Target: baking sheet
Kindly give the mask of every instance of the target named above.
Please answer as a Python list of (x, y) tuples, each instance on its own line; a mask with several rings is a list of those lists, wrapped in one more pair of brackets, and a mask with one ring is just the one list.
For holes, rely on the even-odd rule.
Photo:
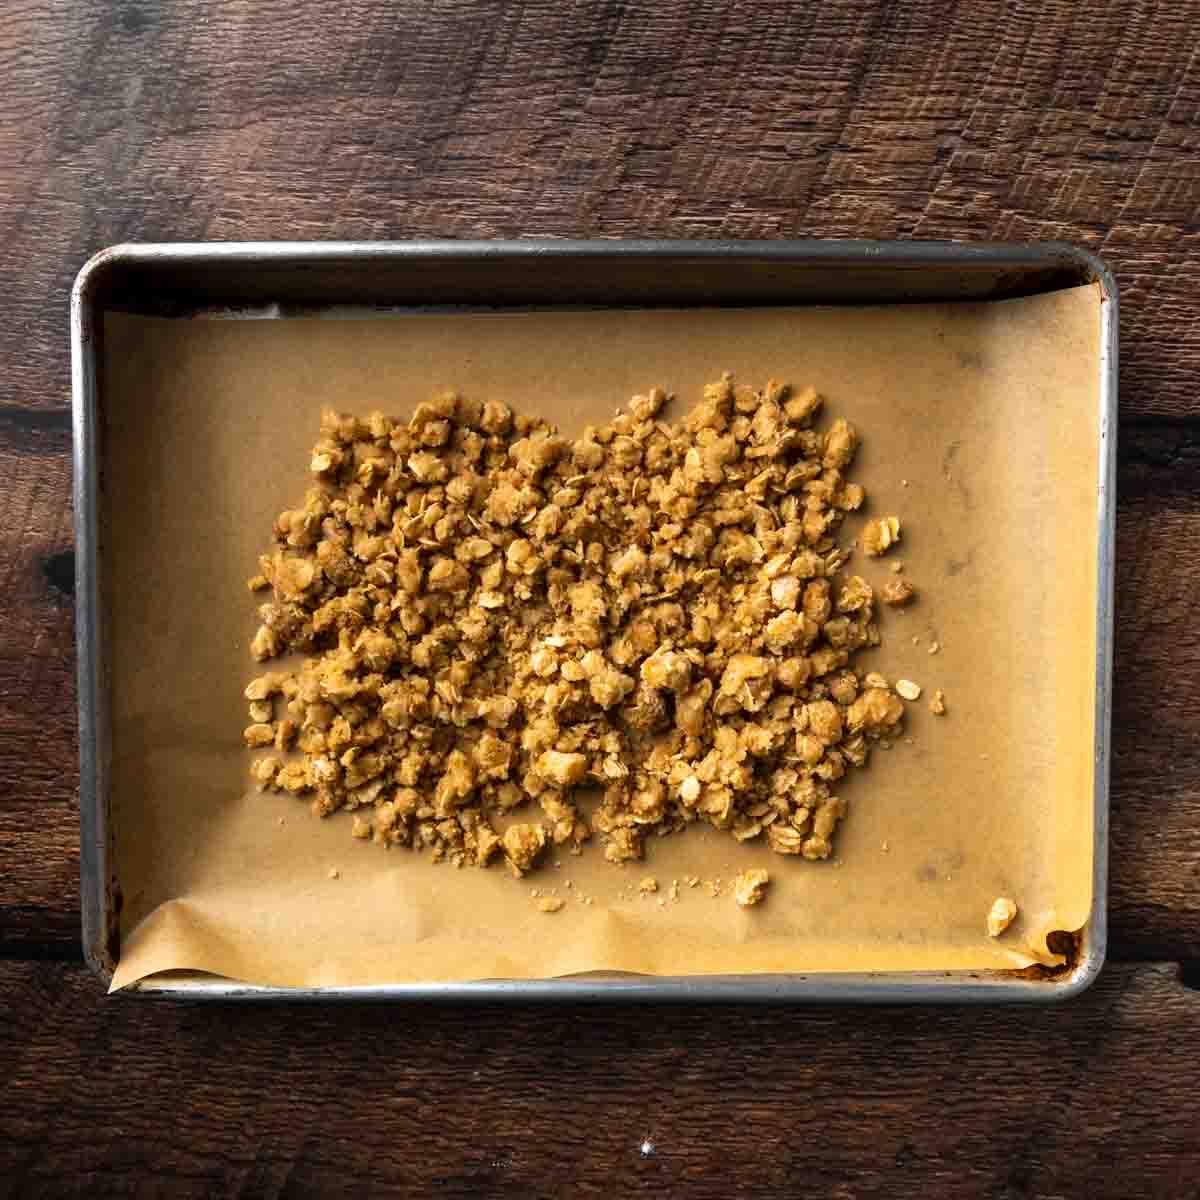
[[(123, 895), (121, 952), (114, 989), (159, 971), (187, 968), (277, 987), (551, 976), (598, 970), (673, 974), (1018, 968), (1048, 961), (1047, 932), (1081, 927), (1091, 907), (1100, 317), (1100, 289), (1094, 285), (1016, 301), (893, 307), (398, 314), (340, 319), (173, 320), (106, 314), (102, 355), (103, 470), (101, 538), (112, 720), (111, 816), (117, 877)], [(830, 862), (811, 864), (704, 828), (649, 843), (646, 863), (614, 868), (593, 846), (517, 883), (502, 869), (457, 869), (352, 840), (348, 814), (318, 821), (302, 800), (249, 791), (241, 739), (255, 602), (245, 588), (278, 511), (301, 501), (321, 405), (404, 416), (431, 392), (449, 387), (544, 414), (571, 433), (656, 383), (676, 393), (679, 413), (725, 368), (758, 385), (771, 376), (817, 387), (864, 436), (854, 476), (868, 488), (871, 512), (901, 515), (906, 572), (922, 592), (912, 609), (883, 614), (884, 645), (857, 664), (922, 683), (926, 695), (910, 709), (908, 737), (838, 785), (851, 806)], [(768, 902), (747, 912), (733, 904), (728, 881), (749, 865), (767, 865), (773, 880)], [(983, 918), (996, 895), (1015, 897), (1022, 915), (1003, 940), (986, 938)], [(553, 916), (536, 911), (533, 887), (569, 901)], [(854, 569), (880, 584), (888, 564), (855, 558)], [(691, 875), (724, 881), (720, 897), (682, 883)], [(940, 686), (950, 713), (933, 718), (924, 701)], [(640, 896), (639, 879), (657, 877), (659, 894)]]

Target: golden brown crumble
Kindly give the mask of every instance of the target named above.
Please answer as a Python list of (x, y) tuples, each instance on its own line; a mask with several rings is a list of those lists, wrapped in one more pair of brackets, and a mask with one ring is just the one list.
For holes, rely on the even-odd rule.
[[(706, 821), (742, 840), (763, 837), (777, 853), (825, 859), (845, 806), (831, 789), (848, 768), (865, 765), (872, 744), (897, 734), (904, 708), (884, 677), (852, 669), (857, 652), (880, 643), (872, 585), (842, 571), (852, 552), (836, 540), (844, 515), (863, 506), (864, 489), (846, 477), (860, 439), (844, 418), (813, 429), (822, 398), (772, 381), (759, 391), (724, 377), (675, 425), (660, 419), (667, 394), (655, 388), (606, 425), (567, 440), (543, 420), (449, 393), (420, 405), (406, 424), (375, 413), (364, 419), (325, 410), (310, 465), (318, 480), (299, 509), (281, 512), (253, 585), (272, 588), (249, 649), (258, 662), (300, 651), (301, 666), (260, 675), (244, 691), (253, 717), (244, 740), (285, 756), (258, 759), (250, 769), (258, 788), (308, 795), (318, 816), (351, 809), (354, 836), (428, 851), (434, 859), (482, 865), (502, 858), (517, 877), (534, 867), (549, 844), (573, 850), (597, 834), (614, 864), (643, 858), (645, 838)], [(889, 516), (867, 522), (861, 543), (868, 554), (880, 554), (899, 539), (899, 520)]]
[(946, 709), (944, 693), (941, 689), (936, 689), (929, 705), (931, 712), (936, 715), (945, 715)]
[(897, 577), (886, 582), (881, 589), (881, 597), (883, 602), (891, 606), (903, 606), (909, 603), (916, 595), (916, 589), (907, 578)]
[(887, 516), (868, 521), (864, 527), (862, 538), (863, 549), (870, 556), (878, 556), (884, 554), (889, 548), (900, 540), (900, 522), (896, 516)]
[(1014, 901), (1008, 898), (1001, 897), (996, 899), (992, 905), (987, 917), (987, 931), (990, 937), (997, 938), (1011, 925), (1017, 914), (1018, 908)]
[(751, 868), (738, 875), (734, 883), (734, 896), (737, 904), (742, 907), (750, 907), (760, 902), (764, 897), (766, 888), (770, 881), (769, 873), (763, 868)]

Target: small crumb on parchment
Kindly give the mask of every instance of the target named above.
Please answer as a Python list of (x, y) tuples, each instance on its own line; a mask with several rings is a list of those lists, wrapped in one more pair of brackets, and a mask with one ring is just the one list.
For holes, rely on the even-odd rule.
[(911, 701), (919, 699), (922, 691), (921, 686), (911, 680), (901, 679), (897, 681), (895, 689), (897, 693), (905, 699)]
[(987, 931), (990, 937), (997, 938), (1011, 925), (1017, 914), (1019, 908), (1014, 901), (1005, 897), (1000, 897), (994, 901), (987, 917)]
[(653, 877), (644, 877), (639, 884), (639, 891), (644, 894), (654, 893), (658, 891), (659, 885), (657, 879)]
[(895, 578), (886, 582), (881, 590), (881, 597), (884, 603), (893, 607), (902, 607), (910, 603), (916, 595), (916, 590), (913, 584), (906, 578)]
[(940, 689), (936, 689), (929, 705), (931, 712), (935, 715), (944, 715), (946, 711), (944, 692)]
[(551, 914), (560, 911), (564, 906), (564, 902), (561, 898), (555, 897), (544, 896), (538, 899), (537, 904), (538, 909), (542, 912)]
[(734, 884), (734, 896), (737, 904), (743, 908), (752, 906), (760, 902), (764, 897), (770, 878), (768, 871), (761, 868), (751, 868), (738, 875)]
[(900, 540), (900, 522), (897, 516), (885, 516), (869, 522), (865, 525), (862, 535), (862, 548), (868, 556), (876, 557), (881, 555)]
[(328, 872), (328, 878), (335, 880), (340, 877), (340, 870), (336, 867), (331, 867)]

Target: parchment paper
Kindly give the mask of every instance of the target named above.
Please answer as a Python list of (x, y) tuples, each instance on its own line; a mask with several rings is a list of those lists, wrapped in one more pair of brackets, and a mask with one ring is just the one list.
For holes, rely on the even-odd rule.
[[(102, 386), (105, 427), (103, 548), (112, 715), (112, 799), (116, 870), (124, 898), (117, 989), (156, 971), (187, 968), (270, 985), (347, 985), (424, 980), (545, 977), (597, 969), (665, 974), (1020, 967), (1048, 961), (1047, 932), (1082, 927), (1091, 903), (1100, 297), (1093, 286), (1022, 300), (906, 307), (404, 314), (346, 319), (236, 320), (105, 317)], [(321, 404), (405, 416), (418, 401), (447, 386), (545, 414), (571, 433), (656, 383), (676, 393), (683, 411), (724, 368), (757, 385), (771, 376), (816, 386), (864, 437), (854, 476), (868, 488), (871, 512), (901, 515), (901, 556), (921, 594), (910, 610), (883, 614), (884, 646), (858, 661), (926, 688), (909, 710), (908, 738), (838, 785), (851, 806), (830, 862), (814, 864), (700, 828), (649, 843), (646, 863), (620, 869), (604, 862), (597, 844), (517, 883), (503, 868), (461, 870), (351, 839), (349, 816), (314, 819), (305, 800), (251, 792), (241, 742), (256, 600), (245, 589), (278, 511), (301, 502)], [(764, 864), (774, 880), (766, 903), (743, 912), (728, 891), (734, 874)], [(1022, 915), (1001, 941), (985, 936), (985, 913), (998, 895), (1015, 898)], [(852, 566), (878, 585), (887, 577), (887, 563), (856, 556)], [(532, 887), (567, 898), (558, 915), (537, 912)], [(687, 875), (725, 881), (720, 898), (682, 884)], [(925, 702), (937, 686), (945, 690), (948, 715), (932, 717)], [(658, 896), (639, 897), (636, 883), (647, 874), (660, 880)], [(666, 899), (671, 879), (680, 879), (680, 900)]]

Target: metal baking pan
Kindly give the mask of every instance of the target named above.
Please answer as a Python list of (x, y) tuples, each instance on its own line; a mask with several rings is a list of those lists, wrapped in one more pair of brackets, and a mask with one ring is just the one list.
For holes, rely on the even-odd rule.
[(181, 317), (212, 309), (268, 311), (275, 316), (341, 306), (737, 306), (779, 303), (892, 303), (1009, 298), (1098, 282), (1103, 299), (1099, 426), (1102, 446), (1098, 484), (1097, 684), (1095, 701), (1094, 884), (1091, 915), (1059, 971), (818, 974), (677, 977), (613, 977), (302, 989), (256, 987), (200, 975), (173, 973), (138, 985), (139, 994), (176, 998), (647, 1001), (867, 1001), (898, 1002), (1058, 1001), (1077, 995), (1096, 979), (1105, 956), (1118, 322), (1116, 284), (1100, 260), (1067, 244), (970, 244), (845, 241), (527, 241), (500, 242), (129, 244), (102, 250), (82, 268), (72, 291), (71, 314), (80, 768), (82, 939), (87, 964), (107, 982), (120, 955), (119, 888), (112, 876), (109, 820), (109, 720), (100, 601), (101, 557), (99, 549), (100, 417), (104, 400), (97, 343), (106, 309)]

